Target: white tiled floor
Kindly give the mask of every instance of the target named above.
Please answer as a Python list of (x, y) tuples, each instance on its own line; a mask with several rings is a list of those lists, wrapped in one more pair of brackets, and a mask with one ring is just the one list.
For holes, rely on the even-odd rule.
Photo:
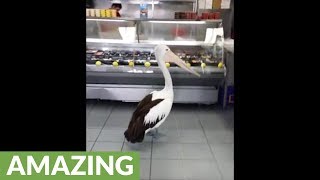
[(164, 124), (158, 129), (162, 136), (158, 139), (154, 139), (150, 136), (146, 136), (144, 142), (140, 144), (131, 144), (125, 141), (123, 134), (128, 125), (132, 113), (138, 103), (128, 103), (104, 101), (87, 101), (87, 151), (138, 151), (141, 157), (140, 164), (140, 170), (141, 180), (234, 180), (234, 165), (233, 160), (234, 148), (233, 127), (234, 121), (233, 114), (233, 110), (223, 110), (216, 106), (174, 104), (171, 113)]

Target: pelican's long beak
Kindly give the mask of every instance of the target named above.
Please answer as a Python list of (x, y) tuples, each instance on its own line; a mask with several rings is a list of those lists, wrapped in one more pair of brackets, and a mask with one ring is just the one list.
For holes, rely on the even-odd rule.
[(183, 69), (199, 77), (200, 77), (200, 74), (195, 71), (189, 67), (188, 67), (186, 63), (171, 51), (169, 51), (171, 50), (167, 51), (164, 57), (166, 63), (167, 62), (172, 62), (176, 64)]

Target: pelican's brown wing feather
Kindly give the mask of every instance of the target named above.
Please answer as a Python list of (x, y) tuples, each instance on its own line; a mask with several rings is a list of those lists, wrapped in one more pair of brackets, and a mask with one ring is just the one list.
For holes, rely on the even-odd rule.
[(141, 100), (133, 114), (127, 130), (126, 130), (124, 134), (126, 138), (128, 141), (133, 143), (138, 142), (142, 142), (142, 141), (144, 138), (145, 131), (149, 128), (150, 128), (150, 125), (146, 124), (144, 124), (144, 120), (145, 116), (149, 113), (150, 109), (152, 108), (164, 100), (165, 99), (157, 99), (152, 101), (152, 94), (148, 94), (143, 100)]

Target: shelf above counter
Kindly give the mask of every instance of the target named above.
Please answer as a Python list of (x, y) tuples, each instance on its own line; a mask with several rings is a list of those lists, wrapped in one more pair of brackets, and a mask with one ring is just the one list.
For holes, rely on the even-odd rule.
[(216, 23), (220, 23), (223, 21), (220, 19), (213, 19), (199, 20), (181, 19), (163, 19), (145, 18), (147, 19), (139, 18), (116, 18), (98, 17), (88, 17), (90, 16), (86, 17), (86, 21), (114, 21), (118, 22), (131, 21), (148, 21), (151, 23), (163, 23), (188, 24), (197, 24)]
[(143, 3), (147, 4), (151, 4), (168, 3), (178, 3), (176, 2), (183, 3), (195, 3), (198, 1), (196, 0), (125, 0), (127, 1), (119, 0), (110, 0), (111, 3), (118, 3), (135, 4), (139, 4)]
[(106, 39), (90, 38), (86, 38), (86, 42), (89, 43), (101, 43), (106, 44), (104, 43), (113, 44), (138, 44), (138, 40), (131, 41), (116, 39)]
[(202, 42), (204, 41), (174, 41), (156, 40), (140, 40), (140, 42), (138, 42), (138, 40), (131, 41), (112, 39), (105, 39), (91, 38), (87, 38), (86, 41), (88, 43), (113, 44), (129, 44), (134, 45), (138, 44), (143, 46), (146, 45), (158, 45), (160, 44), (176, 46), (213, 46), (213, 44), (207, 43)]

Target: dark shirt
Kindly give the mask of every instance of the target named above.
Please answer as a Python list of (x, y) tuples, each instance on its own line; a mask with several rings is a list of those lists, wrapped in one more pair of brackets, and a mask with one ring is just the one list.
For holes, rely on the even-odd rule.
[(86, 8), (94, 8), (94, 4), (93, 0), (86, 0)]

